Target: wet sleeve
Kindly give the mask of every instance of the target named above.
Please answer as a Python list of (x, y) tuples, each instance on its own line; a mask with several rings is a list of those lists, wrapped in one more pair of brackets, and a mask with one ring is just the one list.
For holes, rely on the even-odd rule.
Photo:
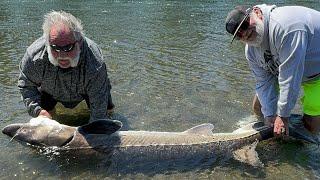
[(41, 110), (40, 104), (40, 100), (41, 96), (39, 90), (38, 92), (38, 87), (40, 83), (40, 74), (38, 73), (40, 68), (32, 61), (32, 57), (26, 52), (20, 64), (20, 74), (18, 80), (18, 87), (22, 95), (22, 98), (25, 105), (30, 116), (35, 117), (37, 117), (39, 113)]
[(304, 65), (308, 40), (308, 36), (307, 32), (303, 31), (296, 31), (289, 33), (284, 37), (280, 47), (279, 56), (280, 63), (279, 70), (279, 85), (280, 93), (279, 98), (277, 104), (277, 114), (282, 117), (289, 117), (292, 109), (293, 109), (298, 98), (299, 94), (304, 71)]
[(276, 113), (276, 109), (278, 96), (277, 83), (277, 77), (268, 71), (262, 68), (259, 64), (257, 60), (258, 56), (257, 56), (256, 52), (252, 51), (253, 50), (248, 50), (248, 47), (246, 47), (246, 57), (249, 63), (249, 65), (254, 76), (256, 81), (256, 87), (255, 85), (257, 95), (262, 107), (262, 112), (264, 116), (265, 117), (270, 116), (274, 116)]

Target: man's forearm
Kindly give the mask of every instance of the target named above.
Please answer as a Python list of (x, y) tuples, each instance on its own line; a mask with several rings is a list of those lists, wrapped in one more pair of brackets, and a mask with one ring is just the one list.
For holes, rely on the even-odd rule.
[(25, 105), (30, 116), (35, 117), (37, 117), (42, 108), (41, 107), (40, 105), (41, 97), (40, 93), (36, 87), (25, 87), (20, 84), (18, 86), (22, 95), (23, 101)]

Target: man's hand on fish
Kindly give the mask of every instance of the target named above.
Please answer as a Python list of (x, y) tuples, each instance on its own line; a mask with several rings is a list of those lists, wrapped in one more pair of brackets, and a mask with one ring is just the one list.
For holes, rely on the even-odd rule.
[(289, 135), (288, 118), (277, 116), (274, 122), (274, 135), (277, 136), (283, 135), (287, 136)]
[(39, 114), (38, 116), (44, 116), (49, 118), (52, 119), (52, 115), (47, 111), (43, 109), (42, 109)]

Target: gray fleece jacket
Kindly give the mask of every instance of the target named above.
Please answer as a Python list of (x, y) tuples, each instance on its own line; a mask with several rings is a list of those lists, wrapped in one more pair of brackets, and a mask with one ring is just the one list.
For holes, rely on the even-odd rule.
[(106, 118), (107, 107), (113, 107), (110, 91), (111, 87), (106, 68), (101, 51), (97, 45), (91, 40), (87, 38), (83, 38), (79, 63), (77, 67), (65, 69), (52, 65), (49, 61), (47, 50), (45, 44), (45, 38), (41, 37), (35, 41), (32, 45), (28, 47), (20, 65), (20, 74), (18, 82), (18, 86), (22, 95), (23, 100), (27, 108), (30, 115), (34, 117), (38, 116), (41, 109), (41, 104), (40, 100), (42, 90), (53, 97), (57, 102), (61, 102), (65, 107), (70, 108), (74, 107), (85, 98), (89, 99), (90, 112), (90, 120), (102, 119)]
[(289, 117), (292, 109), (293, 109), (299, 95), (301, 83), (312, 80), (319, 77), (320, 69), (320, 12), (305, 7), (297, 6), (290, 6), (280, 7), (264, 5), (257, 5), (262, 11), (264, 19), (264, 24), (265, 28), (263, 41), (260, 47), (255, 47), (246, 45), (245, 54), (251, 68), (256, 79), (256, 90), (259, 99), (262, 105), (262, 111), (265, 117), (270, 116), (278, 115), (282, 117)]

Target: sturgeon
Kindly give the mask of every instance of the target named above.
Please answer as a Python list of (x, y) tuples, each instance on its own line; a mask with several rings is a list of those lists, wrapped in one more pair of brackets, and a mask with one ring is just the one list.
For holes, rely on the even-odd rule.
[[(233, 157), (242, 162), (255, 166), (261, 166), (263, 165), (258, 158), (255, 148), (258, 141), (266, 140), (273, 137), (273, 128), (264, 126), (262, 122), (253, 122), (230, 133), (213, 133), (214, 126), (208, 123), (199, 125), (182, 132), (129, 131), (121, 131), (122, 122), (115, 120), (100, 120), (78, 127), (74, 127), (61, 124), (56, 121), (44, 117), (32, 118), (28, 123), (21, 123), (11, 124), (3, 128), (2, 132), (16, 140), (37, 146), (48, 147), (53, 147), (60, 152), (73, 152), (73, 154), (90, 155), (98, 154), (102, 155), (106, 155), (110, 158), (119, 160), (120, 159), (124, 162), (130, 161), (133, 162), (138, 159), (159, 161), (168, 160), (194, 160), (201, 161), (211, 159), (215, 160), (221, 157)], [(292, 127), (289, 132), (294, 132), (297, 138), (297, 132)]]

